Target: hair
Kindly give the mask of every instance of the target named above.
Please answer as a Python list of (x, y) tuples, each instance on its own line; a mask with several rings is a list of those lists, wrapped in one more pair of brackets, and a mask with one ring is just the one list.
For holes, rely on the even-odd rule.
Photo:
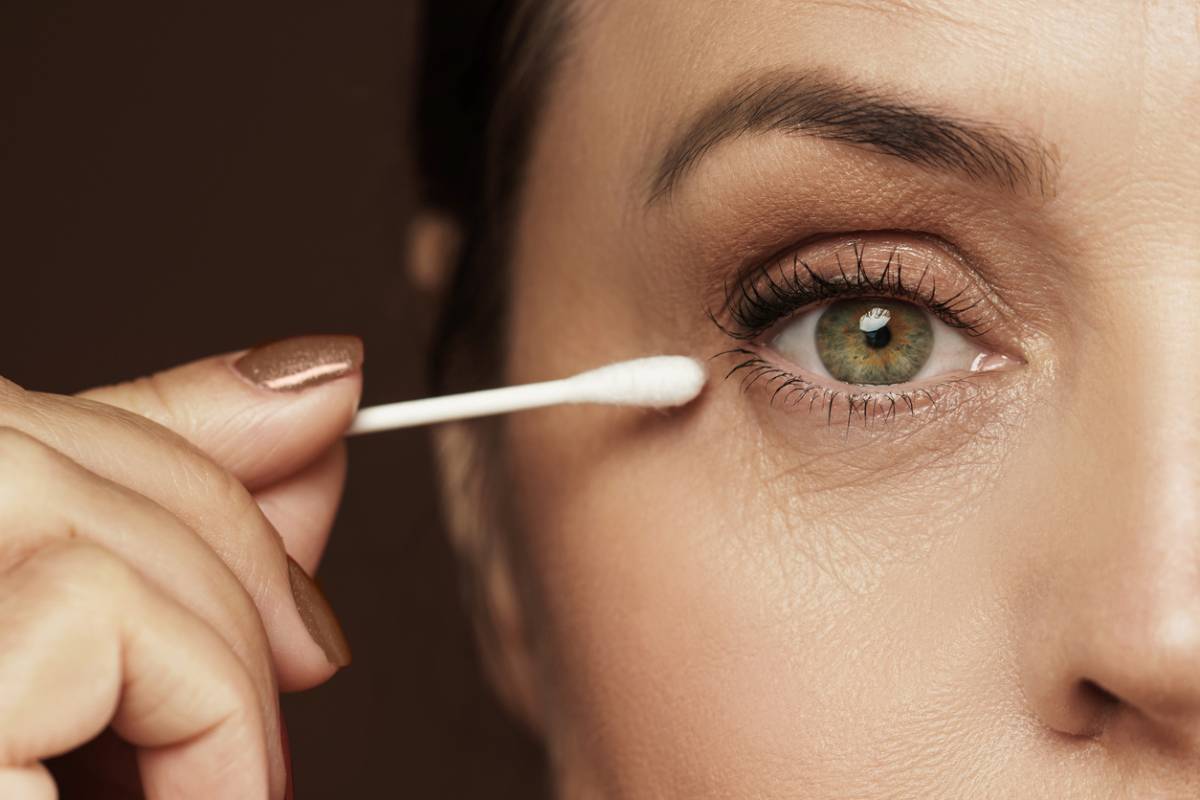
[(425, 55), (418, 108), (418, 159), (425, 207), (449, 214), (461, 228), (463, 237), (455, 270), (447, 283), (428, 354), (427, 377), (435, 393), (473, 388), (498, 381), (503, 357), (508, 265), (512, 250), (512, 233), (519, 215), (521, 190), (542, 105), (565, 46), (568, 17), (566, 0), (468, 0), (456, 3), (428, 2), (425, 9)]
[[(431, 2), (426, 5), (424, 62), (417, 114), (418, 160), (426, 209), (451, 216), (463, 232), (456, 265), (445, 283), (441, 307), (427, 356), (427, 376), (433, 392), (462, 391), (500, 383), (504, 357), (509, 267), (524, 181), (541, 110), (566, 44), (568, 0), (465, 0), (459, 3)], [(497, 575), (509, 574), (523, 563), (502, 467), (499, 418), (441, 426), (435, 440), (446, 531), (458, 558), (464, 603), (473, 622), (483, 663), (500, 698), (535, 731), (539, 727), (503, 665), (508, 652), (503, 643), (508, 626), (493, 614)]]

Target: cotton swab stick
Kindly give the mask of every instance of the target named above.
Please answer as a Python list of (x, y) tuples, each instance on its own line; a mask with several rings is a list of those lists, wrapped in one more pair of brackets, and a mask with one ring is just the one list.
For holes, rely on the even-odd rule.
[(592, 403), (659, 408), (684, 405), (696, 397), (704, 387), (707, 377), (704, 367), (694, 359), (682, 356), (653, 356), (612, 364), (558, 380), (376, 406), (360, 410), (348, 431), (347, 436), (511, 412), (567, 403)]

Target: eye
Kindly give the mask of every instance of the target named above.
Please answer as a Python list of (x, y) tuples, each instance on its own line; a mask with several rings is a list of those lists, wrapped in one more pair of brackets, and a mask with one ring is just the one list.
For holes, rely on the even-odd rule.
[[(708, 314), (720, 330), (741, 345), (716, 355), (736, 359), (725, 378), (739, 377), (743, 392), (762, 386), (770, 408), (823, 410), (826, 423), (844, 414), (848, 428), (857, 416), (868, 426), (873, 420), (894, 421), (898, 409), (906, 408), (912, 416), (936, 408), (941, 399), (976, 400), (980, 373), (1008, 372), (1024, 363), (1019, 357), (991, 349), (1007, 339), (997, 303), (973, 270), (961, 258), (926, 237), (879, 234), (846, 239), (819, 240), (768, 261), (726, 287), (725, 303), (718, 313)], [(1001, 334), (991, 330), (999, 322)]]
[(893, 298), (854, 297), (805, 311), (788, 319), (766, 343), (784, 359), (810, 374), (847, 384), (876, 386), (908, 383), (960, 372), (978, 371), (990, 354), (961, 332), (952, 328), (916, 304)]

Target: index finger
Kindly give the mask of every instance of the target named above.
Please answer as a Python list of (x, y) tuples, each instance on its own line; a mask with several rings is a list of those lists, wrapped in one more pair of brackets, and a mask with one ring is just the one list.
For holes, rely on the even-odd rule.
[(361, 339), (351, 336), (301, 336), (270, 343), (251, 350), (210, 357), (127, 382), (81, 392), (78, 396), (127, 410), (150, 419), (182, 436), (237, 478), (252, 492), (296, 473), (331, 448), (342, 437), (357, 408), (361, 392), (361, 367), (364, 359)]

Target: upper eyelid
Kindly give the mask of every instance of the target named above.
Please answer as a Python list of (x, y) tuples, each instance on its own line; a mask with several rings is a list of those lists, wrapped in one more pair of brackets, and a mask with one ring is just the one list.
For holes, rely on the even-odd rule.
[[(839, 259), (837, 273), (827, 279), (799, 256), (804, 246), (797, 246), (746, 271), (726, 287), (719, 314), (708, 311), (709, 318), (731, 338), (748, 341), (760, 335), (781, 319), (828, 299), (847, 296), (879, 294), (917, 302), (948, 324), (976, 337), (986, 334), (991, 327), (982, 317), (972, 318), (970, 314), (984, 303), (984, 290), (974, 286), (970, 275), (963, 269), (961, 285), (949, 294), (938, 291), (936, 276), (927, 283), (930, 262), (915, 270), (918, 274), (914, 282), (911, 268), (906, 274), (903, 262), (905, 250), (900, 244), (893, 244), (875, 280), (865, 265), (867, 247), (880, 245), (852, 238), (841, 245), (853, 248), (854, 264), (849, 271)], [(785, 262), (791, 258), (790, 270)]]

